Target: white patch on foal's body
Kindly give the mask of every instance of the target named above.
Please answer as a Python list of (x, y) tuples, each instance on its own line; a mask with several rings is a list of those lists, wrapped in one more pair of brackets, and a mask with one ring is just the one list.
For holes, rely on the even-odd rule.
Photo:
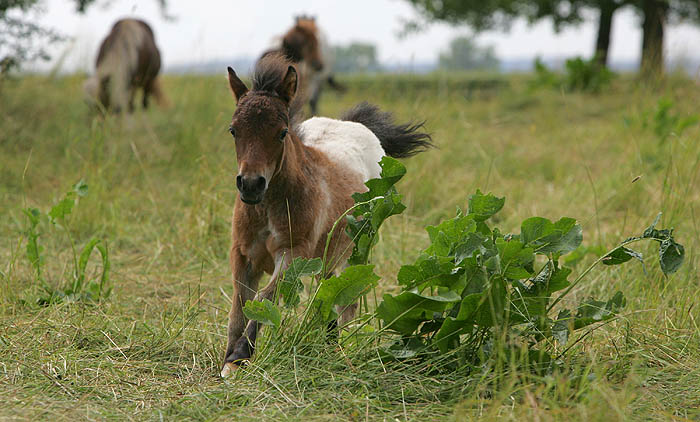
[(364, 182), (372, 178), (376, 178), (380, 176), (381, 169), (378, 163), (385, 154), (380, 142), (373, 132), (363, 125), (356, 122), (344, 121), (322, 117), (314, 117), (305, 121), (299, 125), (299, 133), (303, 143), (307, 146), (312, 147), (324, 153), (331, 160), (360, 174)]

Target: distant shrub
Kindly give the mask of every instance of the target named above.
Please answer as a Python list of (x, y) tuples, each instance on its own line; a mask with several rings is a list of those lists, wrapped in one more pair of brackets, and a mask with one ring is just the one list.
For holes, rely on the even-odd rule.
[(695, 114), (683, 117), (679, 113), (673, 112), (674, 104), (672, 100), (665, 98), (660, 98), (655, 109), (649, 118), (649, 113), (645, 113), (643, 117), (643, 128), (651, 127), (660, 142), (664, 142), (670, 135), (681, 136), (684, 131), (689, 128), (696, 125), (700, 122), (700, 116)]
[(585, 60), (579, 57), (566, 60), (565, 65), (564, 73), (560, 74), (552, 71), (542, 62), (540, 58), (535, 59), (534, 66), (535, 78), (532, 83), (532, 87), (550, 87), (558, 89), (563, 89), (569, 92), (581, 92), (598, 93), (609, 86), (615, 74), (606, 67), (602, 66), (593, 59), (589, 60)]
[(598, 92), (609, 86), (615, 74), (606, 67), (599, 64), (595, 59), (587, 60), (577, 57), (578, 58), (568, 59), (565, 64), (565, 74), (564, 78), (565, 88), (569, 91)]

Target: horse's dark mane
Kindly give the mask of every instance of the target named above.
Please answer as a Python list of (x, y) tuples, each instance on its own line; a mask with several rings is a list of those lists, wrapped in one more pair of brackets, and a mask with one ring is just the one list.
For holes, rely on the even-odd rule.
[[(252, 80), (252, 93), (264, 94), (277, 96), (277, 90), (282, 83), (284, 78), (287, 73), (289, 66), (295, 65), (290, 61), (281, 53), (273, 52), (263, 56), (256, 64)], [(292, 125), (298, 122), (303, 110), (303, 101), (297, 100), (304, 98), (298, 91), (289, 105), (289, 117)], [(297, 90), (302, 86), (297, 80)]]

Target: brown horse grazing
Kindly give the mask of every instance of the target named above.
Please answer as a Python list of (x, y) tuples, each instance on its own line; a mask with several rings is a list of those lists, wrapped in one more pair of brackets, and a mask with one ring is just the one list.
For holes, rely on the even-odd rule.
[[(366, 190), (365, 181), (380, 176), (378, 161), (386, 154), (395, 157), (408, 157), (432, 145), (430, 136), (419, 131), (422, 125), (395, 125), (390, 114), (364, 102), (346, 113), (341, 121), (317, 116), (293, 126), (294, 110), (292, 101), (297, 91), (298, 75), (294, 66), (280, 55), (268, 55), (257, 63), (250, 91), (232, 69), (228, 68), (229, 83), (237, 103), (230, 130), (235, 139), (238, 168), (236, 183), (239, 193), (235, 204), (232, 231), (231, 263), (234, 291), (228, 327), (228, 340), (221, 376), (228, 375), (253, 354), (259, 323), (253, 320), (246, 322), (242, 309), (247, 300), (274, 300), (278, 279), (294, 257), (319, 257), (323, 255), (326, 239), (335, 221), (354, 204), (351, 194)], [(331, 238), (327, 261), (342, 269), (351, 251), (351, 240), (345, 232), (345, 223), (342, 219)], [(353, 318), (356, 304), (340, 312), (340, 327)], [(269, 284), (258, 293), (258, 280), (264, 272), (272, 275)]]
[(304, 16), (298, 16), (295, 20), (295, 24), (282, 38), (281, 47), (265, 52), (262, 57), (272, 54), (281, 53), (299, 69), (299, 92), (308, 96), (301, 102), (309, 102), (312, 114), (316, 116), (318, 109), (318, 102), (325, 83), (339, 92), (344, 92), (346, 88), (335, 80), (332, 70), (332, 51), (327, 46), (319, 30), (314, 17)]
[(134, 108), (133, 103), (137, 88), (143, 89), (143, 107), (147, 109), (150, 95), (154, 95), (159, 104), (165, 105), (166, 101), (157, 78), (161, 65), (160, 53), (155, 43), (153, 31), (147, 23), (136, 19), (123, 19), (116, 22), (111, 31), (101, 44), (96, 62), (96, 72), (85, 84), (85, 90), (92, 101), (98, 101), (105, 110), (111, 110), (117, 113), (125, 109), (132, 113)]

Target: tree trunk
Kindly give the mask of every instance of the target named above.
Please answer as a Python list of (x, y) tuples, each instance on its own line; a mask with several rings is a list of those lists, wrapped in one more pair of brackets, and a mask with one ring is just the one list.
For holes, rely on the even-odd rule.
[(617, 6), (614, 0), (603, 0), (600, 5), (597, 40), (596, 39), (595, 59), (598, 64), (602, 66), (607, 66), (611, 35), (613, 15), (617, 8)]
[(664, 56), (663, 52), (664, 34), (664, 28), (666, 20), (666, 13), (668, 9), (668, 4), (666, 0), (643, 0), (642, 5), (642, 10), (644, 17), (643, 25), (642, 56), (640, 67), (642, 73), (646, 76), (653, 76), (662, 75), (664, 68)]

